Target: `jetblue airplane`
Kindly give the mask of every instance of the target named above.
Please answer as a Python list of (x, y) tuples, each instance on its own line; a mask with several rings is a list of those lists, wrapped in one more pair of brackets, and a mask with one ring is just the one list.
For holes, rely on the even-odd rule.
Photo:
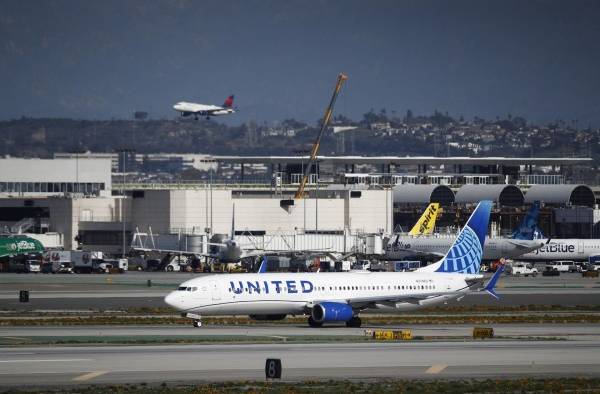
[(194, 320), (194, 326), (199, 327), (201, 315), (246, 315), (259, 320), (281, 320), (287, 315), (308, 315), (308, 324), (312, 327), (319, 327), (328, 322), (345, 322), (347, 327), (361, 327), (359, 313), (365, 309), (403, 311), (432, 306), (461, 297), (472, 291), (484, 290), (497, 299), (494, 286), (504, 268), (499, 268), (484, 288), (480, 267), (492, 203), (491, 201), (481, 201), (445, 256), (438, 262), (413, 272), (389, 272), (381, 273), (367, 272), (319, 273), (266, 273), (264, 261), (258, 273), (245, 274), (212, 275), (192, 279), (181, 284), (177, 289), (166, 296), (165, 302)]

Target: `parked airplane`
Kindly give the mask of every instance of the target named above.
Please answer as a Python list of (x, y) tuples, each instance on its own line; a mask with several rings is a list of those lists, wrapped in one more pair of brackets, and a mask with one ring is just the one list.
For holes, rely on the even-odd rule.
[(212, 116), (219, 116), (232, 114), (236, 112), (233, 108), (234, 95), (230, 95), (225, 101), (222, 106), (210, 105), (187, 102), (182, 102), (176, 103), (173, 107), (176, 111), (180, 112), (181, 116), (185, 117), (193, 115), (195, 120), (198, 120), (198, 116), (205, 116), (207, 120)]
[[(539, 205), (534, 204), (525, 217), (520, 225), (511, 238), (494, 238), (486, 237), (486, 241), (483, 256), (483, 261), (493, 261), (502, 258), (512, 259), (533, 251), (540, 248), (546, 243), (544, 240), (534, 239), (532, 235), (537, 227), (537, 217), (539, 213)], [(390, 260), (402, 260), (414, 258), (436, 259), (444, 255), (451, 245), (455, 237), (441, 234), (431, 235), (419, 235), (415, 236), (398, 234), (394, 242), (388, 242), (383, 259)]]
[(13, 256), (24, 254), (40, 253), (44, 253), (44, 247), (38, 240), (22, 235), (17, 235), (13, 236), (0, 236), (0, 257)]
[[(547, 239), (542, 247), (534, 251), (519, 256), (519, 260), (534, 261), (548, 261), (563, 260), (586, 261), (593, 256), (600, 256), (600, 239)], [(538, 236), (541, 236), (543, 241), (543, 235), (538, 229)]]
[[(257, 274), (210, 275), (192, 279), (181, 284), (177, 289), (166, 296), (165, 302), (194, 320), (194, 326), (200, 326), (201, 315), (248, 315), (252, 318), (266, 320), (283, 319), (287, 314), (298, 315), (308, 315), (308, 324), (314, 328), (330, 322), (345, 322), (347, 327), (361, 327), (359, 313), (366, 309), (402, 311), (430, 306), (460, 297), (472, 291), (482, 290), (483, 277), (479, 272), (492, 201), (481, 201), (445, 256), (438, 262), (413, 272), (390, 272), (380, 273), (368, 272), (322, 273), (266, 273), (263, 265)], [(504, 268), (500, 268), (483, 289), (495, 297), (494, 286)]]

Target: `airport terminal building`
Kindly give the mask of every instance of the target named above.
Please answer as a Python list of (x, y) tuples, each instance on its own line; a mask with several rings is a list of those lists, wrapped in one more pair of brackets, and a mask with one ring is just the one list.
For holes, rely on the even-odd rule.
[[(134, 233), (194, 235), (202, 241), (216, 234), (230, 234), (233, 225), (237, 235), (260, 237), (308, 234), (318, 237), (340, 237), (390, 233), (412, 226), (428, 202), (439, 202), (445, 211), (438, 220), (439, 229), (456, 229), (464, 224), (473, 206), (484, 198), (495, 202), (491, 231), (493, 236), (510, 234), (532, 201), (542, 201), (544, 206), (539, 224), (549, 237), (600, 237), (597, 227), (600, 218), (593, 187), (569, 183), (570, 166), (589, 164), (589, 159), (509, 159), (495, 158), (493, 165), (488, 159), (454, 158), (340, 157), (322, 157), (310, 176), (307, 198), (293, 199), (302, 169), (302, 157), (202, 157), (197, 166), (211, 172), (212, 181), (172, 182), (144, 181), (145, 173), (122, 173), (118, 169), (132, 168), (132, 163), (121, 165), (113, 154), (88, 154), (64, 154), (54, 159), (0, 159), (0, 227), (4, 233), (37, 233), (49, 248), (100, 250), (119, 255), (128, 248)], [(251, 170), (256, 172), (257, 168), (266, 169), (267, 183), (241, 183)], [(235, 173), (232, 178), (222, 179), (219, 175)], [(379, 172), (366, 172), (369, 168), (383, 170)], [(554, 169), (553, 174), (544, 173), (547, 168)], [(135, 156), (128, 156), (125, 160), (136, 160)]]

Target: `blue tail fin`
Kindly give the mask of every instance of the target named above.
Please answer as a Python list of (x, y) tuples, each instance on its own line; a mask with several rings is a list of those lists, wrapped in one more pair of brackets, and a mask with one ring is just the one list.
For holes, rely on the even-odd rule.
[(442, 260), (435, 264), (435, 272), (452, 273), (475, 274), (479, 274), (485, 239), (487, 232), (490, 214), (492, 206), (492, 201), (485, 200), (480, 202), (468, 220), (466, 224), (449, 250)]
[(265, 273), (267, 270), (267, 257), (265, 256), (263, 256), (263, 258), (259, 267), (258, 272), (259, 273)]
[(539, 215), (540, 205), (540, 201), (535, 201), (520, 224), (518, 228), (512, 235), (512, 239), (523, 240), (531, 240), (535, 239), (536, 232), (540, 233), (537, 226)]

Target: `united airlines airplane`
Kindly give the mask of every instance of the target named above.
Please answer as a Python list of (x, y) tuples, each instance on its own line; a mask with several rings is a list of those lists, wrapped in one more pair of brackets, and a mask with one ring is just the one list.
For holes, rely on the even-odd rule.
[(287, 315), (308, 315), (308, 323), (312, 328), (331, 322), (345, 322), (347, 327), (361, 327), (359, 313), (365, 309), (402, 311), (431, 306), (461, 297), (470, 292), (484, 290), (497, 298), (493, 288), (503, 269), (498, 270), (486, 285), (482, 287), (483, 277), (479, 272), (492, 201), (481, 201), (445, 256), (438, 262), (413, 272), (389, 272), (381, 273), (363, 272), (327, 273), (266, 273), (264, 262), (258, 273), (246, 274), (213, 275), (192, 279), (183, 283), (164, 299), (167, 304), (181, 311), (183, 315), (194, 319), (194, 326), (200, 326), (200, 315), (247, 315), (258, 320), (273, 320), (282, 319)]

